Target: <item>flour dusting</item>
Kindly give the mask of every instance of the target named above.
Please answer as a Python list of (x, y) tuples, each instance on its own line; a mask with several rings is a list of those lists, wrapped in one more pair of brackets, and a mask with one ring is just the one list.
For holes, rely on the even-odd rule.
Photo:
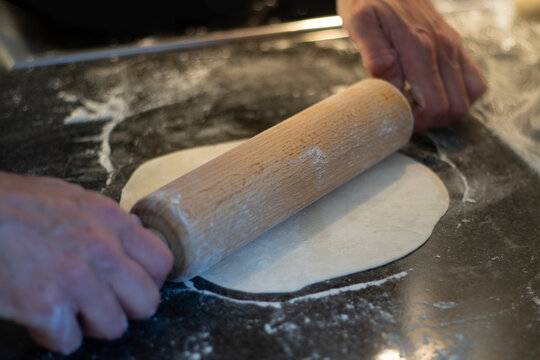
[(475, 57), (485, 74), (488, 82), (488, 91), (471, 110), (472, 114), (505, 143), (534, 170), (540, 175), (540, 89), (538, 85), (540, 81), (540, 49), (537, 42), (540, 37), (540, 23), (524, 22), (514, 15), (513, 1), (505, 0), (479, 0), (463, 2), (436, 0), (435, 5), (444, 12), (449, 12), (444, 18), (460, 32), (467, 45), (467, 51)]
[(470, 186), (467, 178), (464, 174), (452, 160), (447, 156), (437, 138), (431, 134), (427, 134), (428, 137), (432, 142), (435, 145), (437, 153), (441, 161), (445, 162), (448, 165), (454, 170), (461, 180), (463, 185), (463, 193), (461, 201), (464, 203), (476, 203), (476, 200), (472, 198), (470, 194), (472, 190)]
[(118, 94), (113, 95), (105, 102), (98, 102), (83, 98), (79, 98), (73, 94), (69, 94), (64, 92), (59, 93), (59, 97), (69, 102), (75, 102), (80, 101), (83, 105), (73, 110), (69, 116), (65, 118), (64, 123), (67, 125), (77, 123), (101, 121), (124, 118), (127, 112), (127, 105), (124, 99)]
[[(195, 62), (189, 67), (180, 72), (177, 68), (165, 67), (151, 67), (152, 76), (146, 79), (145, 84), (140, 84), (139, 79), (126, 76), (128, 64), (124, 63), (110, 64), (106, 67), (93, 69), (86, 76), (89, 84), (100, 84), (115, 81), (116, 86), (101, 93), (83, 95), (66, 90), (58, 92), (58, 98), (71, 105), (78, 104), (64, 120), (65, 126), (75, 126), (79, 124), (94, 123), (102, 124), (101, 135), (94, 140), (100, 143), (97, 156), (100, 164), (107, 174), (106, 185), (109, 185), (115, 172), (111, 159), (110, 137), (115, 128), (128, 117), (181, 102), (203, 93), (211, 96), (215, 90), (206, 85), (208, 76), (213, 69), (225, 63), (230, 56), (230, 52), (225, 50), (205, 62)], [(182, 58), (190, 55), (182, 54)]]
[(219, 298), (231, 302), (239, 304), (260, 306), (261, 307), (271, 307), (277, 309), (281, 309), (282, 305), (299, 303), (338, 295), (349, 292), (353, 292), (363, 290), (372, 287), (377, 287), (381, 286), (387, 282), (393, 280), (400, 280), (406, 277), (412, 269), (410, 269), (389, 276), (385, 278), (331, 289), (297, 297), (284, 301), (245, 300), (241, 299), (237, 299), (218, 294), (212, 291), (199, 289), (190, 281), (185, 281), (184, 284), (186, 288), (179, 291), (191, 291), (201, 293), (205, 295)]
[(311, 149), (307, 151), (303, 154), (298, 157), (298, 162), (303, 162), (307, 160), (307, 159), (311, 159), (311, 165), (314, 166), (327, 163), (328, 161), (326, 154), (317, 146), (316, 146)]
[(441, 301), (433, 304), (434, 307), (439, 309), (441, 310), (445, 310), (453, 308), (457, 305), (455, 302), (451, 301), (445, 302), (446, 301)]

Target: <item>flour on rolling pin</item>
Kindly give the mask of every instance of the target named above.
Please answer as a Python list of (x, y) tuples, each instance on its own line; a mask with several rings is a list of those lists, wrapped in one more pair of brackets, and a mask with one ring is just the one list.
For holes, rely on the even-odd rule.
[(367, 79), (356, 83), (339, 93), (329, 97), (294, 115), (167, 184), (136, 202), (131, 211), (140, 218), (144, 226), (157, 230), (170, 247), (175, 259), (171, 276), (179, 280), (187, 280), (205, 271), (235, 251), (388, 156), (408, 142), (414, 123), (411, 107), (401, 92), (383, 80)]
[[(434, 226), (448, 208), (449, 200), (446, 188), (436, 175), (423, 165), (401, 154), (395, 154), (350, 181), (297, 214), (233, 253), (201, 275), (206, 279), (224, 287), (247, 292), (285, 292), (297, 290), (309, 284), (383, 265), (406, 255), (422, 245), (430, 235)], [(128, 211), (138, 199), (241, 143), (237, 141), (179, 151), (154, 159), (140, 166), (133, 174), (123, 190), (120, 205)], [(305, 161), (308, 157), (315, 166), (325, 158), (315, 150), (298, 161)], [(177, 197), (171, 197), (170, 202), (182, 201), (180, 193)]]
[[(167, 181), (175, 179), (137, 201), (131, 211), (139, 217), (144, 225), (161, 233), (176, 257), (172, 274), (179, 282), (203, 273), (207, 279), (238, 290), (259, 292), (292, 291), (310, 282), (360, 270), (358, 264), (368, 268), (381, 265), (372, 261), (381, 253), (385, 262), (396, 259), (393, 249), (409, 252), (425, 241), (435, 223), (448, 206), (448, 195), (441, 182), (424, 167), (424, 181), (406, 176), (412, 167), (408, 158), (396, 155), (385, 161), (392, 170), (378, 166), (383, 172), (367, 183), (368, 176), (356, 176), (396, 151), (408, 141), (413, 127), (412, 111), (405, 97), (388, 82), (367, 78), (281, 122), (271, 128), (236, 146), (227, 145), (229, 151), (220, 151), (218, 146), (211, 148), (214, 153), (204, 164), (188, 172), (175, 171)], [(407, 246), (403, 229), (413, 229), (414, 247)], [(156, 171), (151, 171), (142, 182), (156, 181)], [(369, 233), (369, 225), (378, 221), (385, 224)], [(402, 195), (398, 189), (422, 185)], [(414, 213), (412, 203), (426, 206)], [(396, 237), (399, 242), (388, 245), (385, 241)], [(369, 242), (370, 237), (375, 239), (376, 247)], [(263, 239), (275, 234), (270, 242)], [(433, 217), (423, 213), (432, 210)], [(356, 213), (364, 204), (364, 212)], [(433, 199), (442, 200), (434, 205)]]

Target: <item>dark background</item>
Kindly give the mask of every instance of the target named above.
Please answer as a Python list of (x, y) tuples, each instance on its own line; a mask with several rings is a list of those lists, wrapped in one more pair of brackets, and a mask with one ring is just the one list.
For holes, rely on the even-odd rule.
[(20, 31), (25, 39), (39, 39), (47, 49), (73, 49), (129, 43), (148, 36), (164, 37), (168, 36), (189, 35), (205, 32), (291, 21), (335, 14), (335, 0), (238, 0), (166, 1), (70, 1), (8, 0)]

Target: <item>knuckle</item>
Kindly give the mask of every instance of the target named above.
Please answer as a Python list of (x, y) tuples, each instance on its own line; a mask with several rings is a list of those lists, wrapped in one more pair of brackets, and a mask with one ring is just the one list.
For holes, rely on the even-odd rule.
[(120, 215), (125, 213), (119, 206), (119, 205), (110, 198), (102, 194), (95, 192), (82, 189), (77, 195), (76, 202), (79, 208), (83, 210), (88, 210), (95, 211), (101, 214), (105, 217), (116, 217)]
[(59, 307), (63, 306), (66, 302), (65, 296), (63, 294), (60, 290), (57, 284), (53, 282), (48, 282), (41, 285), (38, 289), (32, 302), (28, 302), (28, 305), (34, 307), (34, 311), (39, 315), (46, 318), (50, 317)]
[[(35, 307), (30, 323), (32, 327), (39, 329), (58, 338), (59, 341), (67, 342), (70, 338), (71, 331), (71, 321), (75, 315), (73, 310), (71, 304), (66, 297), (53, 295), (51, 295), (50, 290), (48, 295), (47, 293), (34, 303)], [(59, 293), (56, 289), (55, 293)]]
[(364, 65), (370, 74), (376, 77), (381, 77), (385, 75), (397, 65), (397, 57), (395, 52), (387, 51), (381, 51), (376, 53), (366, 55), (364, 61)]
[(115, 217), (119, 215), (124, 213), (115, 202), (111, 199), (103, 195), (98, 193), (93, 194), (93, 201), (94, 205), (98, 208), (100, 212), (107, 216), (111, 216)]
[(109, 237), (98, 234), (89, 240), (88, 249), (89, 254), (94, 260), (98, 261), (101, 266), (111, 266), (119, 262), (119, 258), (118, 251), (117, 247)]
[(425, 53), (430, 54), (434, 53), (435, 49), (435, 45), (432, 37), (427, 30), (426, 30), (422, 28), (417, 28), (414, 32), (414, 38), (417, 44), (421, 51)]
[(368, 5), (363, 2), (356, 2), (352, 8), (350, 10), (350, 15), (352, 19), (356, 22), (361, 23), (368, 21), (373, 18), (374, 14), (373, 9), (370, 5)]
[(78, 325), (75, 319), (75, 310), (72, 302), (69, 296), (57, 282), (46, 282), (41, 284), (33, 291), (30, 299), (25, 299), (24, 311), (22, 315), (21, 323), (27, 325), (31, 331), (32, 336), (40, 343), (45, 346), (56, 351), (68, 354), (74, 351), (81, 345), (82, 339)]
[(81, 257), (77, 256), (67, 261), (64, 266), (64, 275), (68, 282), (69, 283), (79, 284), (87, 281), (91, 275), (91, 270), (86, 260)]
[(441, 51), (449, 58), (455, 61), (457, 61), (458, 55), (458, 48), (454, 38), (445, 33), (440, 33), (437, 38), (437, 42), (439, 46), (440, 51)]

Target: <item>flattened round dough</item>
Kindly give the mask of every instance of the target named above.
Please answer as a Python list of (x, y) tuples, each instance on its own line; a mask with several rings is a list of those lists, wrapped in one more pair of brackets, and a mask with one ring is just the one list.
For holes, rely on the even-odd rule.
[[(290, 292), (316, 282), (380, 266), (402, 257), (415, 250), (427, 240), (439, 219), (447, 210), (449, 203), (448, 193), (443, 183), (431, 170), (420, 163), (401, 154), (394, 154), (284, 222), (273, 228), (200, 275), (217, 285), (241, 291), (259, 293)], [(238, 141), (180, 151), (154, 159), (144, 164), (136, 170), (124, 188), (120, 204), (127, 211), (140, 198), (239, 144)]]

